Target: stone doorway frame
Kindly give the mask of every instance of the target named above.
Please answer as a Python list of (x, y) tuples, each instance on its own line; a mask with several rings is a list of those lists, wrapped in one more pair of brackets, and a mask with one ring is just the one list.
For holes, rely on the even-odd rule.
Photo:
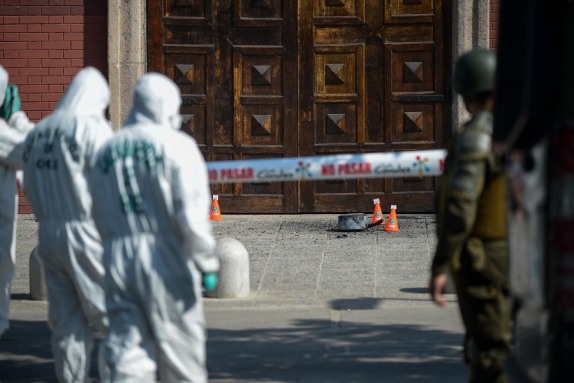
[(110, 100), (109, 113), (113, 129), (119, 129), (124, 122), (131, 107), (133, 87), (137, 81), (146, 71), (147, 65), (146, 0), (108, 0), (108, 73), (110, 88)]
[[(147, 0), (108, 0), (108, 72), (111, 96), (109, 109), (111, 122), (114, 129), (118, 129), (124, 121), (131, 107), (132, 93), (133, 87), (139, 78), (147, 71), (147, 44), (146, 23), (147, 17), (146, 8)], [(451, 1), (451, 18), (452, 22), (450, 30), (452, 34), (451, 60), (452, 66), (461, 53), (472, 48), (480, 47), (489, 48), (489, 10), (490, 0)], [(458, 126), (469, 117), (465, 110), (462, 100), (451, 90), (451, 120), (452, 126)]]

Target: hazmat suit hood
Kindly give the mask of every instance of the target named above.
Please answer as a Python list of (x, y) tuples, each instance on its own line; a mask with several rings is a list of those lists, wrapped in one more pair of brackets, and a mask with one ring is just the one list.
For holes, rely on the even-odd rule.
[(0, 106), (3, 105), (5, 98), (6, 89), (8, 84), (8, 74), (5, 69), (1, 66), (0, 67)]
[(72, 113), (77, 116), (102, 116), (109, 103), (110, 94), (106, 79), (103, 76), (98, 70), (92, 67), (87, 67), (79, 71), (74, 78), (54, 111), (53, 115), (61, 114), (64, 110), (67, 113)]
[(181, 104), (181, 96), (178, 88), (167, 76), (157, 73), (148, 73), (141, 78), (134, 90), (133, 106), (125, 125), (130, 125), (138, 123), (168, 126), (176, 130), (180, 129), (181, 123), (181, 118), (179, 111)]
[[(52, 128), (56, 126), (64, 131), (68, 131), (73, 135), (82, 135), (88, 125), (109, 125), (104, 113), (109, 103), (110, 93), (107, 81), (100, 71), (92, 67), (86, 67), (78, 72), (71, 82), (63, 96), (57, 105), (53, 113), (37, 124), (37, 131), (51, 130), (49, 142), (53, 141), (57, 139), (55, 132)], [(85, 143), (89, 146), (94, 146), (90, 139)], [(79, 141), (85, 138), (76, 137)]]

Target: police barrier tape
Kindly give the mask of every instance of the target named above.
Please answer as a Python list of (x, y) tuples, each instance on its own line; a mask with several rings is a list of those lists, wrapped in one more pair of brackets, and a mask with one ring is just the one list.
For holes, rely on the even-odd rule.
[(383, 153), (348, 154), (308, 157), (300, 157), (273, 159), (263, 159), (207, 162), (210, 183), (273, 182), (368, 178), (417, 177), (441, 175), (447, 150), (427, 150), (425, 151), (411, 151)]

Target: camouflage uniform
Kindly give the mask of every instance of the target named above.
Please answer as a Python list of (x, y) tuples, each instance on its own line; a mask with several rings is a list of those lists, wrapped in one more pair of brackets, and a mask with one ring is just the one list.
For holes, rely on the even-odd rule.
[(503, 371), (503, 364), (510, 351), (511, 343), (511, 307), (509, 297), (508, 262), (505, 214), (505, 178), (503, 169), (491, 150), (492, 114), (486, 110), (475, 115), (455, 136), (446, 160), (444, 172), (440, 179), (438, 194), (437, 219), (438, 244), (432, 265), (432, 274), (437, 275), (450, 271), (455, 283), (461, 315), (466, 329), (465, 342), (465, 359), (469, 366), (471, 375), (470, 382), (506, 382)]

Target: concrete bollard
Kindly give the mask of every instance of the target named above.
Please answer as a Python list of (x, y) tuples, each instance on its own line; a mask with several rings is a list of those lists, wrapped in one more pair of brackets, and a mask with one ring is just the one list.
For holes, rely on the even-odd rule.
[(247, 297), (250, 292), (250, 284), (249, 261), (248, 253), (242, 243), (235, 239), (231, 238), (223, 238), (217, 242), (216, 252), (220, 261), (219, 284), (215, 290), (207, 295), (214, 298), (238, 298)]
[(32, 251), (30, 255), (29, 262), (29, 278), (30, 296), (31, 300), (47, 300), (47, 293), (43, 268), (41, 260), (38, 256), (37, 247), (35, 247)]

